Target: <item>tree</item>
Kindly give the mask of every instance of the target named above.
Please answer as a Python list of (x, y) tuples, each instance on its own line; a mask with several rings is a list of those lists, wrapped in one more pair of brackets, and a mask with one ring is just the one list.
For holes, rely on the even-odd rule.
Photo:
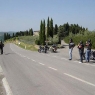
[(29, 29), (29, 35), (32, 36), (33, 36), (33, 29), (31, 29), (33, 28)]
[(11, 37), (9, 33), (8, 35), (8, 39), (12, 38)]
[(56, 23), (55, 25), (53, 34), (56, 35), (58, 32), (58, 27)]
[(64, 37), (65, 37), (65, 32), (66, 34), (65, 30), (64, 25), (60, 25), (58, 29), (58, 35), (60, 39)]
[(41, 45), (42, 43), (42, 28), (43, 26), (42, 21), (41, 19), (40, 28), (39, 37), (39, 41)]
[(13, 37), (15, 37), (14, 32), (12, 36)]
[(16, 32), (16, 37), (17, 37), (21, 34), (19, 32)]
[(4, 40), (8, 39), (7, 38), (7, 36), (5, 32), (4, 34)]
[(24, 36), (28, 36), (29, 32), (28, 34), (28, 30), (27, 30), (25, 31), (24, 32)]
[(9, 39), (9, 37), (8, 32), (6, 38)]
[(49, 35), (49, 18), (48, 16), (47, 24), (47, 28), (46, 39), (48, 39)]
[(45, 39), (46, 41), (45, 36), (45, 19), (43, 22), (42, 33), (42, 44), (45, 45)]
[(50, 24), (50, 33), (49, 33), (52, 38), (53, 38), (53, 21), (51, 17)]

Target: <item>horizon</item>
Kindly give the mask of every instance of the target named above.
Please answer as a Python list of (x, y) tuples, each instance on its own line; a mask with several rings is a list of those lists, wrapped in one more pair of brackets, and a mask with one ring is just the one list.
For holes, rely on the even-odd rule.
[(45, 19), (46, 24), (47, 22), (48, 17), (53, 19), (53, 27), (56, 23), (59, 27), (59, 25), (62, 25), (68, 22), (70, 24), (78, 24), (78, 25), (83, 27), (86, 28), (91, 31), (95, 30), (95, 19), (94, 21), (95, 14), (95, 10), (94, 12), (95, 6), (95, 0), (63, 0), (65, 1), (60, 0), (54, 1), (56, 0), (47, 0), (49, 1), (40, 0), (42, 1), (38, 0), (33, 1), (31, 0), (15, 0), (17, 1), (9, 0), (2, 0), (0, 3), (0, 31), (4, 32), (9, 31), (14, 31), (16, 32), (28, 30), (31, 28), (33, 28), (33, 31), (37, 31), (40, 30), (40, 24), (41, 20)]

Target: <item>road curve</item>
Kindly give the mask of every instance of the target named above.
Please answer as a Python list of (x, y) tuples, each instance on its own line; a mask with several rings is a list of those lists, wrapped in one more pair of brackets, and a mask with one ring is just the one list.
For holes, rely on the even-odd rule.
[[(95, 64), (93, 63), (83, 63), (79, 64), (78, 61), (78, 54), (76, 57), (74, 54), (74, 57), (72, 61), (69, 61), (68, 58), (68, 49), (66, 49), (58, 50), (58, 53), (52, 53), (48, 52), (47, 54), (35, 52), (36, 51), (31, 51), (22, 49), (19, 47), (13, 44), (6, 44), (4, 48), (4, 54), (2, 55), (0, 55), (0, 65), (1, 65), (7, 80), (9, 84), (12, 91), (13, 95), (95, 95)], [(77, 50), (73, 50), (76, 51), (77, 53)]]

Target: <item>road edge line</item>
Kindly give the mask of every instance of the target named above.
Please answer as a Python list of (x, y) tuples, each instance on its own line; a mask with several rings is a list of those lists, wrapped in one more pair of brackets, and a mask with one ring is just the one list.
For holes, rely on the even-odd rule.
[(13, 95), (13, 94), (8, 83), (6, 78), (5, 77), (2, 79), (3, 85), (4, 87), (7, 95)]

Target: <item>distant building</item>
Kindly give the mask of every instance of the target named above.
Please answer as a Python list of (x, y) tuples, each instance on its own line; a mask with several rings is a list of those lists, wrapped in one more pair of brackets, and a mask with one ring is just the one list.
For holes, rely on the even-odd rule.
[[(38, 31), (34, 31), (34, 33), (33, 31), (34, 35), (38, 35), (39, 37), (39, 34), (40, 30)], [(45, 35), (47, 32), (47, 26), (45, 29)]]
[(39, 37), (39, 31), (34, 31), (33, 33), (34, 35), (38, 35)]

